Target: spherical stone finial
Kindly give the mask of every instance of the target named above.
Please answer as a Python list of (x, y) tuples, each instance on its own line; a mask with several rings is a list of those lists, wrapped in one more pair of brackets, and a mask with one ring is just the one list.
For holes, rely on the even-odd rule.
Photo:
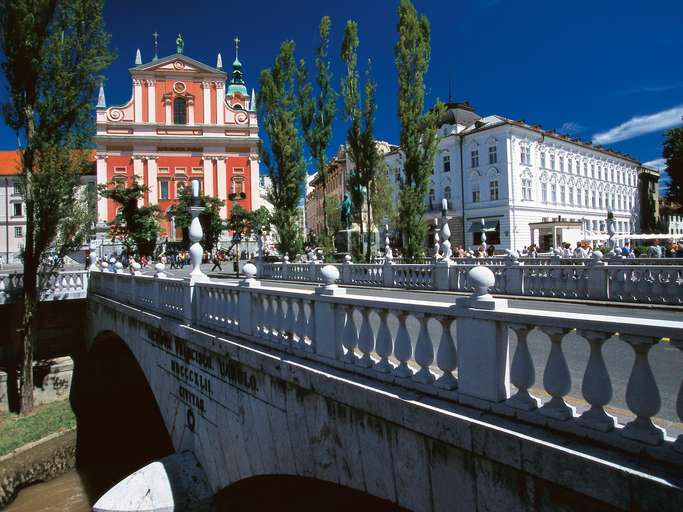
[(109, 264), (108, 263), (106, 260), (102, 260), (100, 263), (100, 265), (102, 272), (105, 272), (107, 269)]
[(338, 269), (332, 265), (325, 265), (321, 270), (322, 277), (326, 286), (334, 285), (336, 280), (339, 279), (340, 274)]
[(254, 279), (257, 273), (257, 267), (252, 263), (246, 263), (243, 268), (243, 272), (245, 275), (247, 280), (248, 279)]
[(141, 267), (141, 264), (136, 261), (133, 261), (131, 264), (131, 268), (136, 272), (140, 271)]
[(347, 263), (351, 263), (352, 258), (350, 254), (346, 254), (344, 257), (344, 262)]
[(595, 261), (600, 261), (603, 259), (603, 255), (601, 251), (597, 250), (593, 252), (591, 258)]
[(474, 289), (474, 297), (481, 297), (488, 294), (491, 287), (495, 285), (495, 275), (487, 266), (481, 265), (477, 265), (468, 271), (467, 278), (468, 278), (468, 282)]
[(287, 255), (285, 255), (283, 259), (285, 263), (286, 262), (289, 262), (290, 260), (289, 256)]

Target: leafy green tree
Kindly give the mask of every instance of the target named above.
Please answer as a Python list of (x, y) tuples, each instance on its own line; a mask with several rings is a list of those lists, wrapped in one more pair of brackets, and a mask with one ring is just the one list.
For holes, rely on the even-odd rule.
[[(315, 60), (316, 70), (315, 81), (318, 92), (313, 99), (313, 88), (308, 79), (306, 68), (303, 59), (299, 63), (298, 77), (299, 85), (299, 105), (303, 135), (308, 147), (321, 183), (323, 200), (323, 211), (327, 211), (327, 186), (328, 162), (327, 151), (332, 135), (332, 127), (336, 113), (336, 93), (332, 86), (332, 75), (328, 58), (329, 35), (331, 27), (331, 19), (325, 15), (320, 22), (319, 34), (320, 38)], [(323, 238), (331, 245), (329, 224), (326, 215), (323, 220)]]
[(292, 259), (303, 250), (303, 236), (298, 221), (298, 205), (304, 189), (306, 170), (303, 154), (303, 145), (297, 124), (299, 113), (296, 89), (297, 68), (294, 57), (295, 43), (291, 41), (284, 41), (272, 67), (264, 70), (260, 73), (260, 88), (259, 105), (262, 123), (270, 144), (270, 152), (262, 145), (260, 149), (261, 158), (268, 171), (272, 184), (268, 199), (273, 205), (272, 223), (277, 231), (279, 239), (279, 251)]
[(668, 198), (683, 204), (683, 126), (665, 131), (664, 135), (666, 139), (663, 144), (663, 156), (666, 160), (667, 168), (667, 172), (671, 178), (667, 194)]
[(361, 98), (357, 65), (357, 50), (359, 45), (356, 22), (349, 20), (346, 26), (341, 52), (342, 61), (346, 64), (347, 74), (342, 83), (342, 95), (344, 99), (346, 119), (352, 123), (347, 131), (348, 152), (354, 164), (354, 169), (349, 178), (349, 187), (356, 216), (361, 227), (361, 240), (365, 238), (362, 215), (363, 207), (367, 205), (367, 230), (368, 238), (366, 260), (370, 261), (372, 250), (370, 239), (372, 228), (372, 184), (381, 160), (373, 134), (376, 108), (375, 95), (376, 85), (371, 78), (370, 72), (371, 64), (369, 60), (365, 76), (364, 99)]
[(266, 208), (262, 206), (256, 210), (249, 211), (237, 204), (232, 210), (228, 223), (228, 227), (233, 233), (237, 233), (243, 238), (247, 238), (253, 236), (260, 236), (270, 231), (270, 224), (271, 220), (270, 213)]
[(389, 169), (383, 159), (380, 159), (379, 165), (374, 178), (370, 184), (371, 196), (371, 205), (374, 218), (383, 223), (385, 216), (391, 225), (395, 225), (397, 221), (397, 212), (394, 199), (394, 189), (392, 185), (389, 173)]
[(79, 150), (88, 146), (93, 128), (92, 107), (97, 88), (103, 79), (99, 73), (113, 61), (113, 55), (108, 49), (109, 36), (105, 30), (102, 16), (103, 0), (0, 0), (0, 42), (3, 58), (2, 67), (8, 91), (3, 107), (3, 115), (8, 126), (26, 142), (21, 154), (20, 171), (26, 210), (26, 233), (23, 250), (24, 262), (24, 284), (22, 308), (21, 414), (29, 414), (33, 408), (33, 356), (36, 339), (35, 319), (38, 310), (39, 276), (46, 268), (46, 254), (53, 250), (59, 254), (66, 248), (55, 244), (73, 244), (74, 226), (66, 227), (78, 199), (77, 189), (81, 172), (87, 164), (87, 155)]
[(112, 184), (98, 185), (98, 190), (102, 198), (111, 199), (120, 205), (117, 215), (109, 224), (110, 228), (110, 235), (113, 240), (120, 240), (126, 249), (127, 253), (132, 254), (136, 252), (140, 255), (149, 256), (153, 255), (161, 230), (160, 220), (161, 216), (161, 211), (158, 205), (138, 206), (139, 201), (149, 189), (146, 185), (134, 181), (129, 187), (122, 183), (113, 181)]
[[(211, 252), (217, 245), (221, 234), (226, 228), (226, 222), (221, 219), (220, 214), (220, 210), (226, 203), (222, 199), (199, 194), (200, 205), (205, 209), (199, 214), (199, 219), (202, 226), (203, 234), (203, 239), (201, 243), (205, 250)], [(172, 208), (172, 212), (175, 218), (175, 225), (182, 228), (184, 241), (189, 241), (189, 229), (192, 219), (190, 208), (193, 204), (192, 187), (185, 187), (180, 194), (177, 202)]]
[(399, 103), (398, 112), (401, 125), (400, 144), (404, 157), (403, 173), (400, 179), (399, 214), (399, 224), (405, 243), (404, 254), (410, 261), (422, 255), (427, 226), (423, 220), (425, 201), (428, 192), (429, 178), (433, 171), (433, 163), (438, 141), (436, 134), (438, 120), (444, 109), (443, 104), (437, 102), (436, 106), (427, 113), (423, 113), (425, 89), (424, 77), (428, 70), (430, 57), (430, 25), (425, 15), (419, 15), (410, 0), (401, 0), (398, 12), (399, 16), (398, 30), (399, 39), (395, 47), (395, 61), (397, 66), (399, 87), (398, 94)]

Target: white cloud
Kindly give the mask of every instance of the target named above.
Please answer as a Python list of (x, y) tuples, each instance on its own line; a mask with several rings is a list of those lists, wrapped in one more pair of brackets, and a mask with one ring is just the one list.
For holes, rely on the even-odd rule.
[(571, 121), (569, 121), (562, 124), (560, 128), (561, 133), (571, 134), (575, 134), (583, 131), (584, 127), (578, 123)]
[(652, 167), (661, 171), (665, 169), (666, 167), (666, 161), (663, 157), (658, 159), (652, 160), (644, 163), (643, 165), (650, 167)]
[(683, 113), (683, 104), (671, 109), (644, 116), (640, 116), (634, 117), (619, 125), (604, 132), (595, 134), (592, 139), (593, 143), (598, 144), (608, 144), (634, 138), (649, 133), (669, 128), (680, 124)]

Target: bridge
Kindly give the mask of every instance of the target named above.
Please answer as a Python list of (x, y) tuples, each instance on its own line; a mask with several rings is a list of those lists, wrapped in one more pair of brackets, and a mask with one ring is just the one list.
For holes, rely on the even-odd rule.
[[(486, 266), (472, 266), (467, 273), (472, 295), (446, 302), (361, 296), (339, 286), (340, 271), (332, 265), (317, 267), (319, 286), (313, 290), (267, 286), (256, 279), (256, 267), (248, 264), (244, 279), (236, 283), (214, 282), (194, 271), (188, 279), (169, 278), (160, 266), (154, 276), (94, 271), (90, 272), (87, 323), (88, 369), (77, 389), (77, 404), (88, 404), (92, 413), (79, 416), (98, 443), (110, 445), (97, 456), (114, 458), (131, 446), (153, 448), (154, 459), (114, 486), (96, 504), (94, 510), (210, 510), (212, 503), (230, 501), (231, 490), (252, 483), (253, 499), (263, 494), (263, 479), (287, 479), (289, 492), (306, 495), (304, 482), (316, 482), (368, 502), (373, 509), (446, 510), (677, 510), (683, 494), (683, 435), (675, 437), (653, 421), (661, 407), (661, 394), (647, 354), (661, 343), (683, 351), (683, 322), (567, 313), (511, 308), (505, 300), (488, 295), (496, 277)], [(633, 349), (633, 363), (627, 385), (615, 387), (602, 351), (607, 342), (625, 344)], [(582, 373), (568, 367), (563, 346), (585, 346), (586, 365)], [(528, 341), (532, 331), (545, 337), (550, 348), (540, 356)], [(579, 379), (585, 407), (576, 407), (569, 398), (572, 381)], [(627, 418), (616, 418), (610, 409), (615, 395), (625, 397)], [(682, 382), (674, 405), (680, 422), (683, 417), (683, 386)], [(544, 367), (541, 393), (535, 385), (539, 357)]]

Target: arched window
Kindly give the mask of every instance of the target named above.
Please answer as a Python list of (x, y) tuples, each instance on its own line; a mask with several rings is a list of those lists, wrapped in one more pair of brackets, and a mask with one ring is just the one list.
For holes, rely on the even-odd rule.
[(183, 125), (187, 124), (187, 108), (186, 99), (183, 97), (176, 97), (173, 102), (173, 108), (174, 124), (179, 124)]
[(450, 186), (446, 186), (444, 189), (444, 198), (448, 201), (450, 202), (451, 198), (451, 188)]

